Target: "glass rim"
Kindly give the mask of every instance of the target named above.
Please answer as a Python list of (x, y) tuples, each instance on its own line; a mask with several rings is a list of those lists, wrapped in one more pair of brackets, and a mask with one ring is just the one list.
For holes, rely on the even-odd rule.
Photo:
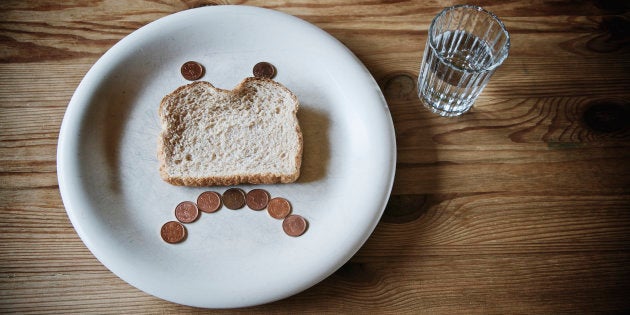
[[(434, 17), (428, 30), (428, 43), (433, 50), (436, 51), (436, 55), (440, 62), (461, 71), (480, 73), (491, 71), (495, 69), (503, 63), (503, 62), (508, 56), (510, 48), (510, 35), (502, 20), (495, 14), (481, 7), (476, 5), (461, 4), (444, 8), (439, 14)], [(434, 43), (433, 33), (432, 31), (439, 18), (443, 17), (448, 12), (462, 8), (465, 9), (472, 9), (476, 11), (484, 13), (491, 17), (493, 21), (497, 23), (506, 37), (506, 42), (503, 49), (505, 52), (499, 59), (494, 61), (490, 66), (479, 69), (464, 68), (454, 64), (445, 59), (441, 54), (437, 53), (437, 48)]]

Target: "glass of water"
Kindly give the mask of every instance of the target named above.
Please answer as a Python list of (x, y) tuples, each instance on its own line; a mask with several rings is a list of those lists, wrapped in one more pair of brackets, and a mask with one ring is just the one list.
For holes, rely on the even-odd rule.
[(433, 112), (443, 116), (458, 116), (469, 110), (482, 90), (487, 84), (491, 76), (507, 57), (510, 45), (510, 38), (507, 30), (498, 17), (478, 6), (466, 5), (458, 5), (445, 9), (434, 18), (428, 31), (428, 36), (418, 80), (418, 94), (425, 106)]

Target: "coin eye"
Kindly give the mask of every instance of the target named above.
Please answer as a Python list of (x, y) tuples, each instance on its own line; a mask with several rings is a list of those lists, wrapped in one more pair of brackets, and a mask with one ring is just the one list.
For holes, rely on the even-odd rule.
[(180, 71), (183, 77), (187, 80), (192, 81), (200, 79), (204, 74), (205, 70), (203, 66), (199, 63), (194, 61), (188, 61), (181, 66)]
[(271, 64), (267, 62), (258, 62), (253, 68), (253, 73), (254, 77), (271, 79), (276, 76), (276, 71), (275, 67)]

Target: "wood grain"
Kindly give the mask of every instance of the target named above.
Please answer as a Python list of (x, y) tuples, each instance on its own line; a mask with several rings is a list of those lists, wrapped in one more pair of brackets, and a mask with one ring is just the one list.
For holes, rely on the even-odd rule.
[(471, 112), (452, 120), (436, 116), (423, 109), (416, 95), (416, 80), (430, 20), (444, 7), (459, 1), (206, 1), (202, 0), (82, 1), (10, 1), (0, 2), (0, 242), (0, 312), (28, 314), (75, 313), (168, 313), (187, 314), (207, 312), (159, 300), (125, 283), (99, 263), (80, 240), (67, 217), (60, 197), (56, 174), (56, 149), (60, 125), (71, 95), (92, 64), (115, 43), (138, 28), (168, 14), (204, 5), (243, 4), (265, 7), (298, 16), (326, 30), (351, 49), (373, 74), (387, 101), (395, 127), (397, 146), (397, 171), (392, 194), (384, 214), (370, 239), (347, 264), (316, 286), (285, 300), (246, 309), (211, 311), (221, 313), (390, 314), (444, 313), (491, 314), (626, 313), (630, 308), (630, 233), (630, 5), (624, 1), (472, 1), (501, 16), (512, 36), (510, 56), (494, 76)]

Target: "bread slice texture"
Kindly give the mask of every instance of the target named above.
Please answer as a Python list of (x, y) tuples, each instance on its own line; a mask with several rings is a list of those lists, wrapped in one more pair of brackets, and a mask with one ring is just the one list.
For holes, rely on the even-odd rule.
[(232, 90), (225, 90), (214, 87), (210, 82), (199, 81), (180, 87), (163, 98), (159, 107), (159, 116), (162, 130), (159, 137), (158, 148), (159, 171), (163, 180), (174, 185), (193, 186), (223, 186), (241, 184), (261, 184), (288, 183), (296, 181), (299, 177), (302, 158), (303, 139), (297, 116), (299, 105), (298, 98), (288, 89), (279, 83), (270, 79), (249, 77), (245, 79)]

